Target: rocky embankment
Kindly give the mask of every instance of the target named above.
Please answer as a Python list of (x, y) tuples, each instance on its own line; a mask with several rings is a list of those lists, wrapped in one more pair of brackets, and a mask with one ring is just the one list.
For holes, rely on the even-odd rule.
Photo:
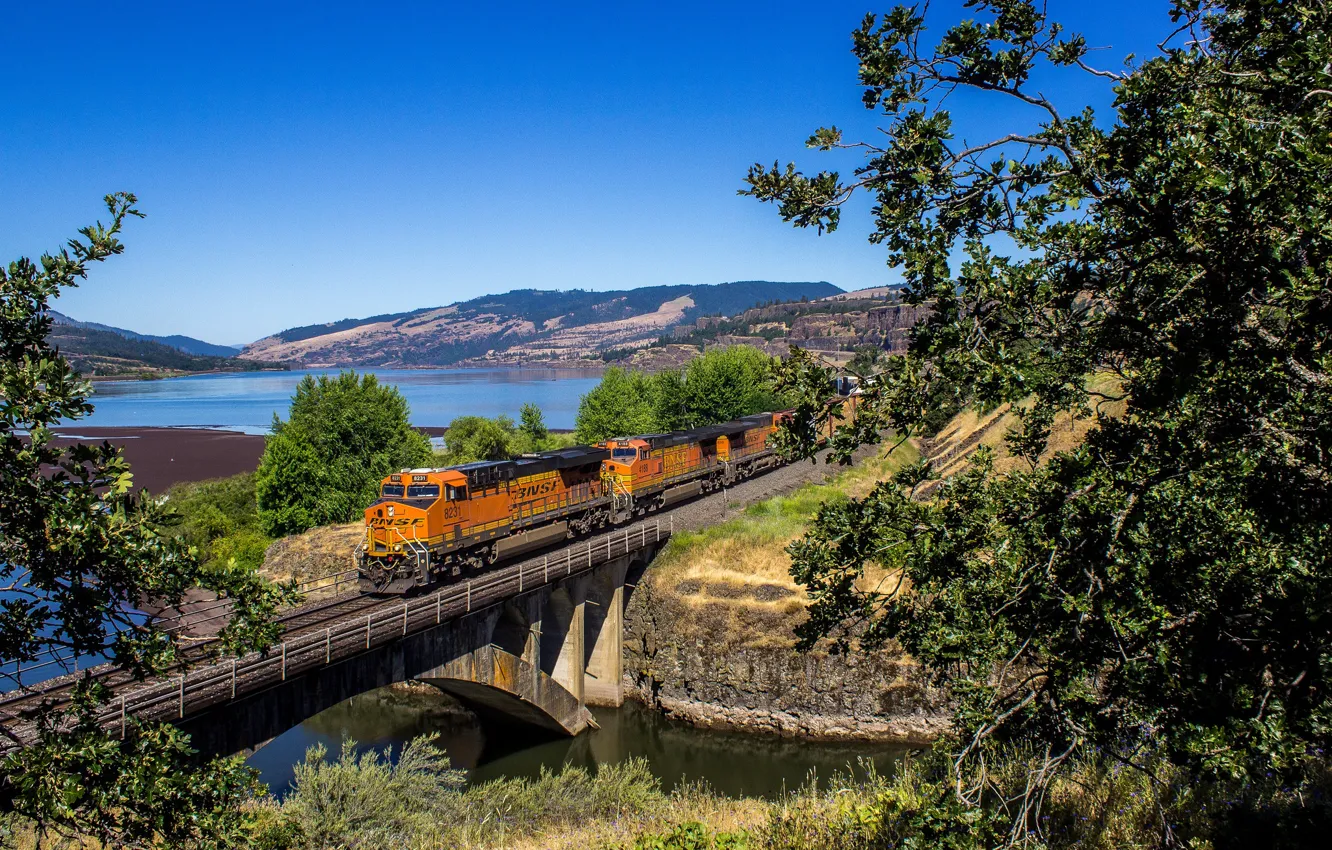
[(633, 696), (673, 717), (704, 727), (738, 729), (817, 739), (866, 740), (926, 744), (944, 731), (948, 720), (940, 696), (924, 682), (918, 666), (889, 650), (860, 655), (834, 655), (824, 652), (799, 653), (790, 645), (720, 645), (679, 634), (671, 625), (680, 613), (672, 596), (640, 592), (633, 597), (626, 625), (626, 679)]
[[(741, 512), (742, 506), (830, 479), (835, 473), (822, 464), (791, 466), (735, 488), (726, 502), (731, 521), (698, 534), (681, 534), (638, 580), (628, 599), (625, 621), (625, 684), (632, 696), (675, 717), (705, 727), (730, 728), (820, 739), (895, 741), (922, 745), (945, 731), (948, 720), (944, 696), (930, 686), (921, 668), (894, 648), (837, 655), (825, 650), (797, 652), (793, 629), (805, 616), (805, 594), (791, 579), (784, 546), (802, 530), (798, 505), (767, 502), (752, 512)], [(883, 460), (867, 459), (868, 469), (840, 477), (837, 484), (802, 498), (815, 501), (836, 492), (860, 493), (890, 469)], [(699, 528), (717, 523), (720, 512), (701, 501), (691, 506), (699, 519), (676, 528)]]

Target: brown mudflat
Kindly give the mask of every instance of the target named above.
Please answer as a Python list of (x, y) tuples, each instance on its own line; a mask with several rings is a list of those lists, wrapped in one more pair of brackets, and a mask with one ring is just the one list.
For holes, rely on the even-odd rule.
[(145, 489), (152, 493), (163, 493), (171, 484), (225, 477), (255, 470), (264, 447), (264, 437), (236, 432), (204, 429), (134, 427), (87, 427), (73, 425), (55, 429), (57, 446), (79, 443), (99, 443), (104, 440), (120, 447), (131, 466), (136, 491)]

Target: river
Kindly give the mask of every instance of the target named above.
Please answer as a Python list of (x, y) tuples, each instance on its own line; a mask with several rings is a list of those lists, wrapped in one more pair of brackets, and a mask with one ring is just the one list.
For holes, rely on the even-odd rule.
[[(301, 370), (284, 372), (221, 373), (155, 380), (95, 382), (92, 400), (94, 412), (78, 424), (90, 426), (125, 427), (218, 427), (260, 434), (268, 429), (275, 413), (285, 418), (298, 382), (307, 374), (336, 374), (336, 370)], [(422, 426), (445, 426), (456, 417), (464, 414), (494, 417), (502, 414), (517, 419), (522, 403), (533, 402), (542, 409), (548, 428), (572, 428), (580, 398), (599, 382), (600, 374), (577, 370), (515, 369), (468, 369), (370, 370), (383, 382), (397, 387), (409, 403), (413, 425)]]
[(825, 778), (852, 770), (862, 774), (869, 763), (880, 773), (890, 773), (907, 749), (887, 744), (850, 744), (794, 740), (759, 734), (700, 729), (672, 720), (631, 700), (619, 709), (592, 709), (599, 727), (574, 738), (541, 738), (511, 730), (496, 734), (492, 741), (470, 715), (458, 712), (449, 699), (421, 688), (405, 693), (398, 689), (381, 689), (351, 699), (325, 711), (270, 742), (250, 757), (248, 763), (260, 771), (260, 778), (279, 796), (289, 788), (294, 768), (309, 747), (321, 743), (336, 757), (344, 736), (356, 740), (362, 749), (392, 747), (395, 754), (410, 738), (436, 731), (454, 766), (467, 769), (469, 782), (481, 782), (502, 777), (536, 777), (543, 767), (556, 772), (566, 765), (590, 768), (639, 756), (668, 791), (685, 782), (703, 780), (722, 795), (776, 797), (803, 784), (810, 775)]

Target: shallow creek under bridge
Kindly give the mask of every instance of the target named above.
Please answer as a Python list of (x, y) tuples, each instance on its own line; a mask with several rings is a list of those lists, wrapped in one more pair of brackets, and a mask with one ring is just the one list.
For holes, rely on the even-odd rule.
[[(140, 682), (124, 681), (107, 664), (96, 670), (112, 690), (111, 700), (98, 719), (105, 729), (123, 734), (131, 719), (172, 722), (191, 734), (192, 744), (205, 756), (251, 751), (321, 711), (371, 689), (409, 680), (423, 681), (453, 695), (483, 717), (537, 726), (555, 734), (575, 735), (594, 723), (587, 705), (621, 705), (623, 617), (628, 589), (671, 535), (669, 518), (642, 522), (418, 596), (371, 600), (343, 618), (300, 629), (290, 627), (286, 640), (268, 651), (194, 666), (183, 674)], [(59, 690), (47, 688), (6, 705), (6, 730), (21, 741), (33, 740), (32, 709)], [(17, 747), (12, 738), (2, 749)]]

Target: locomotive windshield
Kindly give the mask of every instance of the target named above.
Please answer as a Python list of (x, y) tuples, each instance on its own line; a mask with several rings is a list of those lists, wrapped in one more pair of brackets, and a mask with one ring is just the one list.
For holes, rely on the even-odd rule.
[(631, 461), (637, 457), (637, 450), (633, 447), (617, 447), (612, 449), (612, 460)]
[(381, 496), (385, 498), (402, 498), (404, 495), (404, 489), (403, 485), (397, 484), (387, 484), (382, 486)]
[(407, 486), (407, 498), (438, 498), (440, 494), (440, 487), (436, 484), (419, 484)]
[(446, 496), (448, 500), (454, 501), (467, 500), (467, 491), (465, 486), (461, 486), (447, 485), (446, 490)]

